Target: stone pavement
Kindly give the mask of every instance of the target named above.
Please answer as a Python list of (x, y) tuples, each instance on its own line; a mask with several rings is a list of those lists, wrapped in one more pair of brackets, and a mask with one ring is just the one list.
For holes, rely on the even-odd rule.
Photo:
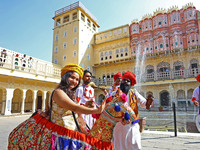
[[(192, 150), (190, 149), (195, 150), (200, 149), (200, 133), (182, 133), (178, 132), (176, 137), (174, 136), (174, 132), (153, 131), (149, 131), (145, 130), (142, 134), (142, 150)], [(6, 150), (7, 148), (7, 139), (10, 132), (19, 124), (30, 116), (31, 115), (20, 115), (16, 116), (0, 116), (0, 150)]]
[(145, 130), (142, 134), (142, 150), (199, 150), (200, 148), (200, 133), (183, 133), (179, 132), (177, 133), (177, 137), (173, 136), (175, 135), (174, 132), (153, 131), (149, 131)]

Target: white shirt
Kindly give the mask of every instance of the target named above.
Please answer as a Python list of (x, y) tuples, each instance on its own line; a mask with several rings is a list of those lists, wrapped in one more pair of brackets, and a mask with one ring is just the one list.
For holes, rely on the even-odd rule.
[[(91, 86), (83, 84), (84, 85), (82, 85), (77, 88), (75, 96), (76, 96), (76, 101), (77, 99), (78, 104), (83, 105), (88, 101), (92, 99), (95, 103), (94, 90)], [(96, 120), (97, 119), (93, 118), (91, 114), (88, 115), (82, 114), (82, 116), (86, 123), (90, 128), (91, 129), (93, 125)], [(95, 107), (96, 109), (96, 106)]]

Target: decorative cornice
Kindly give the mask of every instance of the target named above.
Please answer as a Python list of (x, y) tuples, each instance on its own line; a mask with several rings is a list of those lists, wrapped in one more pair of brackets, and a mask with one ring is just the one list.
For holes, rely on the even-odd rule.
[(160, 13), (163, 14), (167, 12), (166, 9), (160, 8), (156, 9), (156, 10), (153, 15), (154, 16), (155, 16)]
[(168, 13), (170, 13), (174, 11), (178, 11), (179, 10), (178, 6), (175, 5), (173, 6), (168, 9)]
[(131, 23), (139, 23), (138, 19), (133, 19)]
[(152, 17), (152, 15), (151, 14), (147, 14), (143, 16), (142, 19), (143, 20), (147, 19), (151, 19)]
[(190, 7), (195, 7), (191, 1), (190, 3), (188, 3), (182, 7), (183, 9), (184, 10)]

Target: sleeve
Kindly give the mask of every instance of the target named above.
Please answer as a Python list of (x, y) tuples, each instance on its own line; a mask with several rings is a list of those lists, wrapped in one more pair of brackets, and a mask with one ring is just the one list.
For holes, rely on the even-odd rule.
[(198, 87), (193, 91), (192, 100), (193, 101), (199, 101), (199, 88)]
[(136, 102), (140, 104), (140, 108), (141, 107), (145, 108), (146, 106), (146, 99), (140, 94), (139, 93), (135, 88), (134, 91), (136, 95), (138, 101)]
[(77, 88), (75, 95), (77, 101), (80, 105), (80, 101), (82, 96), (82, 92), (81, 88)]
[(107, 97), (111, 96), (111, 95), (113, 91), (112, 92), (112, 87), (110, 87), (109, 89), (109, 93), (108, 91)]

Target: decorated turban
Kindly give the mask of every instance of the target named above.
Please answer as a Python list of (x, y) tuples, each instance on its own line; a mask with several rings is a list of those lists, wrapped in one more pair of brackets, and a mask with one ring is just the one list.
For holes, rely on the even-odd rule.
[(81, 77), (82, 79), (84, 72), (83, 68), (76, 64), (70, 64), (66, 65), (63, 69), (62, 67), (61, 73), (61, 77), (66, 73), (70, 71), (74, 71), (78, 73), (80, 75), (80, 79)]
[(131, 81), (131, 85), (133, 86), (137, 83), (136, 80), (136, 75), (131, 72), (125, 72), (122, 77), (122, 79), (130, 79)]
[(198, 74), (196, 78), (197, 81), (200, 82), (200, 74)]
[(113, 77), (114, 81), (115, 80), (120, 77), (121, 79), (122, 77), (122, 76), (120, 72), (116, 73)]

